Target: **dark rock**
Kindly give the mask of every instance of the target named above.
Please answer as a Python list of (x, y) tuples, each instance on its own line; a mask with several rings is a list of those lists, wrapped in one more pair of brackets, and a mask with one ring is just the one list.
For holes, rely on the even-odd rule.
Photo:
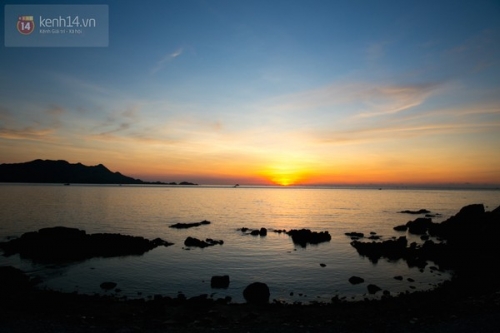
[(393, 228), (396, 231), (405, 231), (409, 228), (405, 225), (400, 225)]
[(349, 232), (344, 234), (346, 235), (346, 236), (359, 238), (363, 238), (364, 236), (364, 234), (363, 233), (355, 232)]
[(9, 256), (13, 254), (19, 253), (21, 257), (39, 261), (50, 262), (75, 261), (87, 259), (95, 257), (107, 257), (133, 255), (140, 255), (158, 246), (170, 246), (171, 244), (158, 238), (152, 241), (142, 237), (102, 233), (87, 235), (85, 231), (73, 228), (57, 227), (40, 229), (38, 232), (28, 232), (22, 235), (20, 238), (11, 240), (7, 242), (0, 243), (0, 249), (4, 249), (4, 255)]
[(18, 269), (11, 266), (0, 266), (0, 299), (3, 294), (11, 294), (31, 289), (33, 286), (33, 284), (29, 277), (22, 271)]
[(212, 276), (211, 281), (211, 288), (219, 288), (227, 289), (230, 283), (230, 279), (228, 275), (223, 275), (225, 276)]
[(428, 218), (418, 218), (413, 221), (409, 221), (406, 225), (408, 228), (409, 233), (420, 235), (427, 233), (428, 229), (432, 227), (433, 224), (432, 219)]
[(368, 242), (354, 241), (350, 244), (357, 250), (360, 255), (368, 257), (374, 264), (382, 257), (389, 258), (387, 259), (394, 260), (401, 259), (404, 254), (406, 250), (407, 245), (407, 241), (406, 237), (402, 236), (395, 240), (387, 240), (383, 242)]
[(326, 264), (322, 263), (320, 263), (321, 268), (322, 267), (326, 267)]
[(104, 282), (100, 284), (100, 288), (104, 289), (105, 290), (109, 290), (114, 289), (117, 285), (117, 283), (113, 282)]
[(204, 220), (204, 221), (192, 223), (178, 223), (168, 226), (171, 228), (184, 229), (201, 226), (202, 225), (207, 225), (211, 223), (210, 221)]
[(270, 291), (268, 287), (267, 284), (259, 282), (254, 282), (246, 287), (243, 292), (243, 296), (248, 303), (259, 304), (265, 304), (269, 303)]
[(267, 234), (267, 229), (265, 228), (261, 228), (259, 231), (259, 235), (262, 236), (266, 236)]
[(327, 242), (331, 240), (331, 236), (328, 231), (320, 232), (313, 232), (309, 229), (305, 229), (297, 230), (293, 229), (289, 231), (288, 230), (287, 234), (292, 237), (293, 242), (302, 246), (306, 248), (307, 244), (318, 244), (322, 242)]
[(411, 278), (407, 278), (407, 281), (411, 282), (415, 282), (415, 280)]
[(357, 276), (353, 276), (349, 278), (349, 282), (354, 285), (362, 283), (365, 281), (363, 278)]
[(426, 214), (430, 213), (430, 211), (425, 209), (422, 209), (414, 211), (410, 210), (406, 210), (398, 212), (400, 213), (411, 214), (417, 214), (415, 215), (422, 214)]
[(249, 233), (254, 236), (258, 236), (260, 234), (259, 230), (255, 229), (256, 230), (253, 230)]
[(381, 288), (373, 284), (369, 284), (367, 287), (369, 294), (376, 294), (377, 292), (382, 290)]
[(195, 238), (191, 237), (187, 237), (185, 241), (184, 240), (184, 245), (190, 247), (197, 247), (204, 248), (210, 246), (218, 245), (222, 245), (224, 242), (221, 240), (216, 240), (209, 238), (208, 237), (205, 241)]
[(403, 280), (403, 277), (401, 276), (394, 276), (394, 279), (401, 281)]

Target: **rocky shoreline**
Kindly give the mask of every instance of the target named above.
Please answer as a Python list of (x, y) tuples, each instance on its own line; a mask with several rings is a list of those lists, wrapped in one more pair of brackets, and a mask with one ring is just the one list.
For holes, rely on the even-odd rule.
[[(206, 294), (187, 299), (183, 294), (175, 298), (158, 296), (150, 300), (125, 300), (110, 296), (94, 296), (37, 289), (33, 282), (23, 272), (11, 267), (0, 267), (0, 332), (29, 332), (34, 331), (57, 332), (71, 331), (76, 332), (155, 332), (166, 331), (173, 332), (200, 331), (289, 332), (315, 331), (324, 332), (372, 332), (376, 331), (393, 332), (440, 332), (444, 331), (461, 332), (496, 332), (500, 326), (500, 278), (497, 256), (500, 251), (500, 243), (496, 240), (500, 233), (500, 207), (487, 213), (482, 205), (471, 205), (463, 208), (454, 216), (441, 223), (433, 223), (430, 218), (419, 218), (406, 224), (410, 233), (433, 237), (420, 244), (408, 244), (404, 236), (388, 240), (371, 239), (363, 240), (360, 232), (351, 244), (357, 251), (371, 260), (385, 259), (389, 260), (402, 259), (410, 265), (426, 265), (429, 259), (439, 266), (454, 269), (455, 277), (433, 290), (400, 294), (396, 296), (382, 295), (380, 300), (346, 301), (334, 298), (329, 303), (315, 303), (308, 305), (286, 304), (275, 301), (268, 303), (269, 293), (266, 286), (259, 285), (264, 294), (264, 301), (252, 302), (254, 292), (246, 292), (245, 298), (250, 303), (238, 304), (230, 303), (230, 299), (210, 299)], [(363, 278), (353, 277), (352, 283), (364, 283)], [(89, 236), (73, 230), (69, 232), (80, 237)], [(159, 242), (145, 243), (140, 244), (167, 245)], [(378, 286), (369, 285), (373, 290)]]
[(215, 300), (200, 296), (188, 299), (180, 296), (176, 298), (158, 297), (151, 300), (124, 300), (109, 296), (92, 296), (73, 293), (64, 293), (45, 290), (36, 290), (23, 273), (12, 268), (10, 274), (17, 276), (9, 282), (5, 278), (8, 274), (2, 271), (0, 294), (0, 331), (5, 332), (145, 332), (203, 332), (208, 330), (216, 332), (302, 332), (306, 331), (325, 332), (468, 332), (497, 332), (500, 322), (500, 293), (497, 288), (487, 288), (470, 285), (469, 280), (457, 278), (432, 291), (403, 294), (396, 297), (384, 297), (380, 300), (370, 300), (351, 302), (337, 300), (327, 304), (295, 305), (275, 303), (265, 304), (229, 304), (226, 299)]

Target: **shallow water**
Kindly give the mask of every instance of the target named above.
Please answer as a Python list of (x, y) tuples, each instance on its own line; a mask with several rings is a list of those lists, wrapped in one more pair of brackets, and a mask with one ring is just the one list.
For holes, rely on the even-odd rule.
[[(48, 185), (0, 184), (0, 239), (20, 235), (25, 232), (59, 225), (83, 229), (90, 233), (102, 232), (127, 234), (152, 238), (160, 237), (176, 244), (169, 247), (159, 247), (143, 255), (114, 258), (99, 258), (62, 266), (35, 264), (18, 256), (0, 257), (0, 265), (11, 264), (44, 279), (43, 287), (59, 290), (86, 293), (103, 293), (98, 286), (104, 281), (115, 281), (121, 291), (117, 294), (133, 298), (157, 295), (176, 296), (179, 291), (189, 297), (205, 293), (217, 297), (231, 296), (234, 302), (243, 302), (242, 291), (250, 282), (259, 281), (267, 283), (271, 290), (271, 298), (292, 302), (328, 301), (336, 295), (350, 299), (365, 297), (367, 284), (374, 283), (394, 294), (401, 292), (428, 289), (448, 278), (448, 272), (431, 272), (428, 267), (422, 272), (415, 268), (408, 268), (404, 261), (390, 262), (381, 259), (376, 265), (357, 254), (345, 232), (354, 231), (367, 233), (374, 231), (385, 239), (403, 234), (393, 231), (393, 227), (418, 217), (397, 212), (406, 209), (414, 210), (424, 208), (442, 215), (432, 220), (439, 222), (458, 212), (461, 207), (474, 203), (483, 203), (489, 211), (500, 205), (500, 191), (484, 190), (362, 189), (253, 187), (230, 188), (226, 187), (108, 186), (74, 185), (70, 186)], [(329, 231), (333, 239), (329, 242), (304, 248), (294, 244), (289, 236), (270, 231), (266, 237), (245, 235), (235, 229), (242, 228), (295, 229), (306, 228), (316, 231)], [(223, 239), (225, 244), (201, 249), (197, 248), (185, 249), (183, 242), (187, 237)], [(211, 275), (230, 275), (231, 282), (228, 289), (210, 289)], [(198, 222), (207, 219), (212, 224), (188, 229), (173, 229), (168, 226), (175, 223)], [(347, 281), (353, 275), (364, 277), (365, 283), (354, 286)], [(405, 279), (401, 281), (393, 280), (394, 275), (402, 275)], [(417, 237), (411, 236), (409, 241), (418, 241)], [(406, 278), (413, 278), (416, 282), (409, 283)]]

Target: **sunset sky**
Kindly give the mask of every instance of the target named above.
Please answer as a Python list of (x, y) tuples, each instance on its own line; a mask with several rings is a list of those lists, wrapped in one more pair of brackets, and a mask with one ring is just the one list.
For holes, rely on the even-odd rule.
[(500, 184), (500, 1), (192, 1), (98, 1), (109, 4), (109, 47), (26, 48), (1, 46), (0, 55), (0, 163), (24, 162), (36, 159), (59, 159), (91, 165), (102, 163), (113, 171), (150, 181), (191, 181), (203, 184), (462, 184)]

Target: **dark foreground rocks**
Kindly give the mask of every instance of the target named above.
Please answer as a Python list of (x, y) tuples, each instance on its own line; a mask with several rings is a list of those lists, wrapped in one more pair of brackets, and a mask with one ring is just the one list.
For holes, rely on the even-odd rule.
[(54, 227), (50, 228), (43, 228), (36, 232), (29, 232), (25, 233), (19, 238), (0, 243), (0, 249), (4, 250), (4, 255), (8, 256), (19, 253), (21, 257), (43, 262), (75, 261), (87, 259), (95, 257), (108, 257), (132, 255), (141, 255), (159, 246), (169, 246), (174, 244), (165, 241), (159, 238), (153, 240), (149, 240), (142, 237), (107, 233), (87, 234), (84, 230), (80, 230), (75, 228), (59, 227)]
[[(337, 300), (327, 304), (318, 303), (309, 305), (283, 304), (275, 301), (268, 304), (228, 304), (228, 299), (213, 299), (204, 295), (188, 298), (183, 295), (173, 298), (159, 295), (150, 300), (141, 299), (133, 300), (118, 299), (112, 296), (93, 296), (71, 293), (64, 293), (35, 289), (29, 284), (24, 288), (14, 288), (3, 279), (0, 273), (0, 281), (4, 286), (4, 292), (0, 293), (0, 332), (182, 332), (306, 332), (497, 332), (500, 325), (500, 293), (493, 291), (478, 293), (455, 281), (450, 282), (433, 291), (404, 294), (397, 297), (384, 297), (380, 300), (349, 302)], [(23, 276), (23, 272), (15, 271), (17, 276)]]

